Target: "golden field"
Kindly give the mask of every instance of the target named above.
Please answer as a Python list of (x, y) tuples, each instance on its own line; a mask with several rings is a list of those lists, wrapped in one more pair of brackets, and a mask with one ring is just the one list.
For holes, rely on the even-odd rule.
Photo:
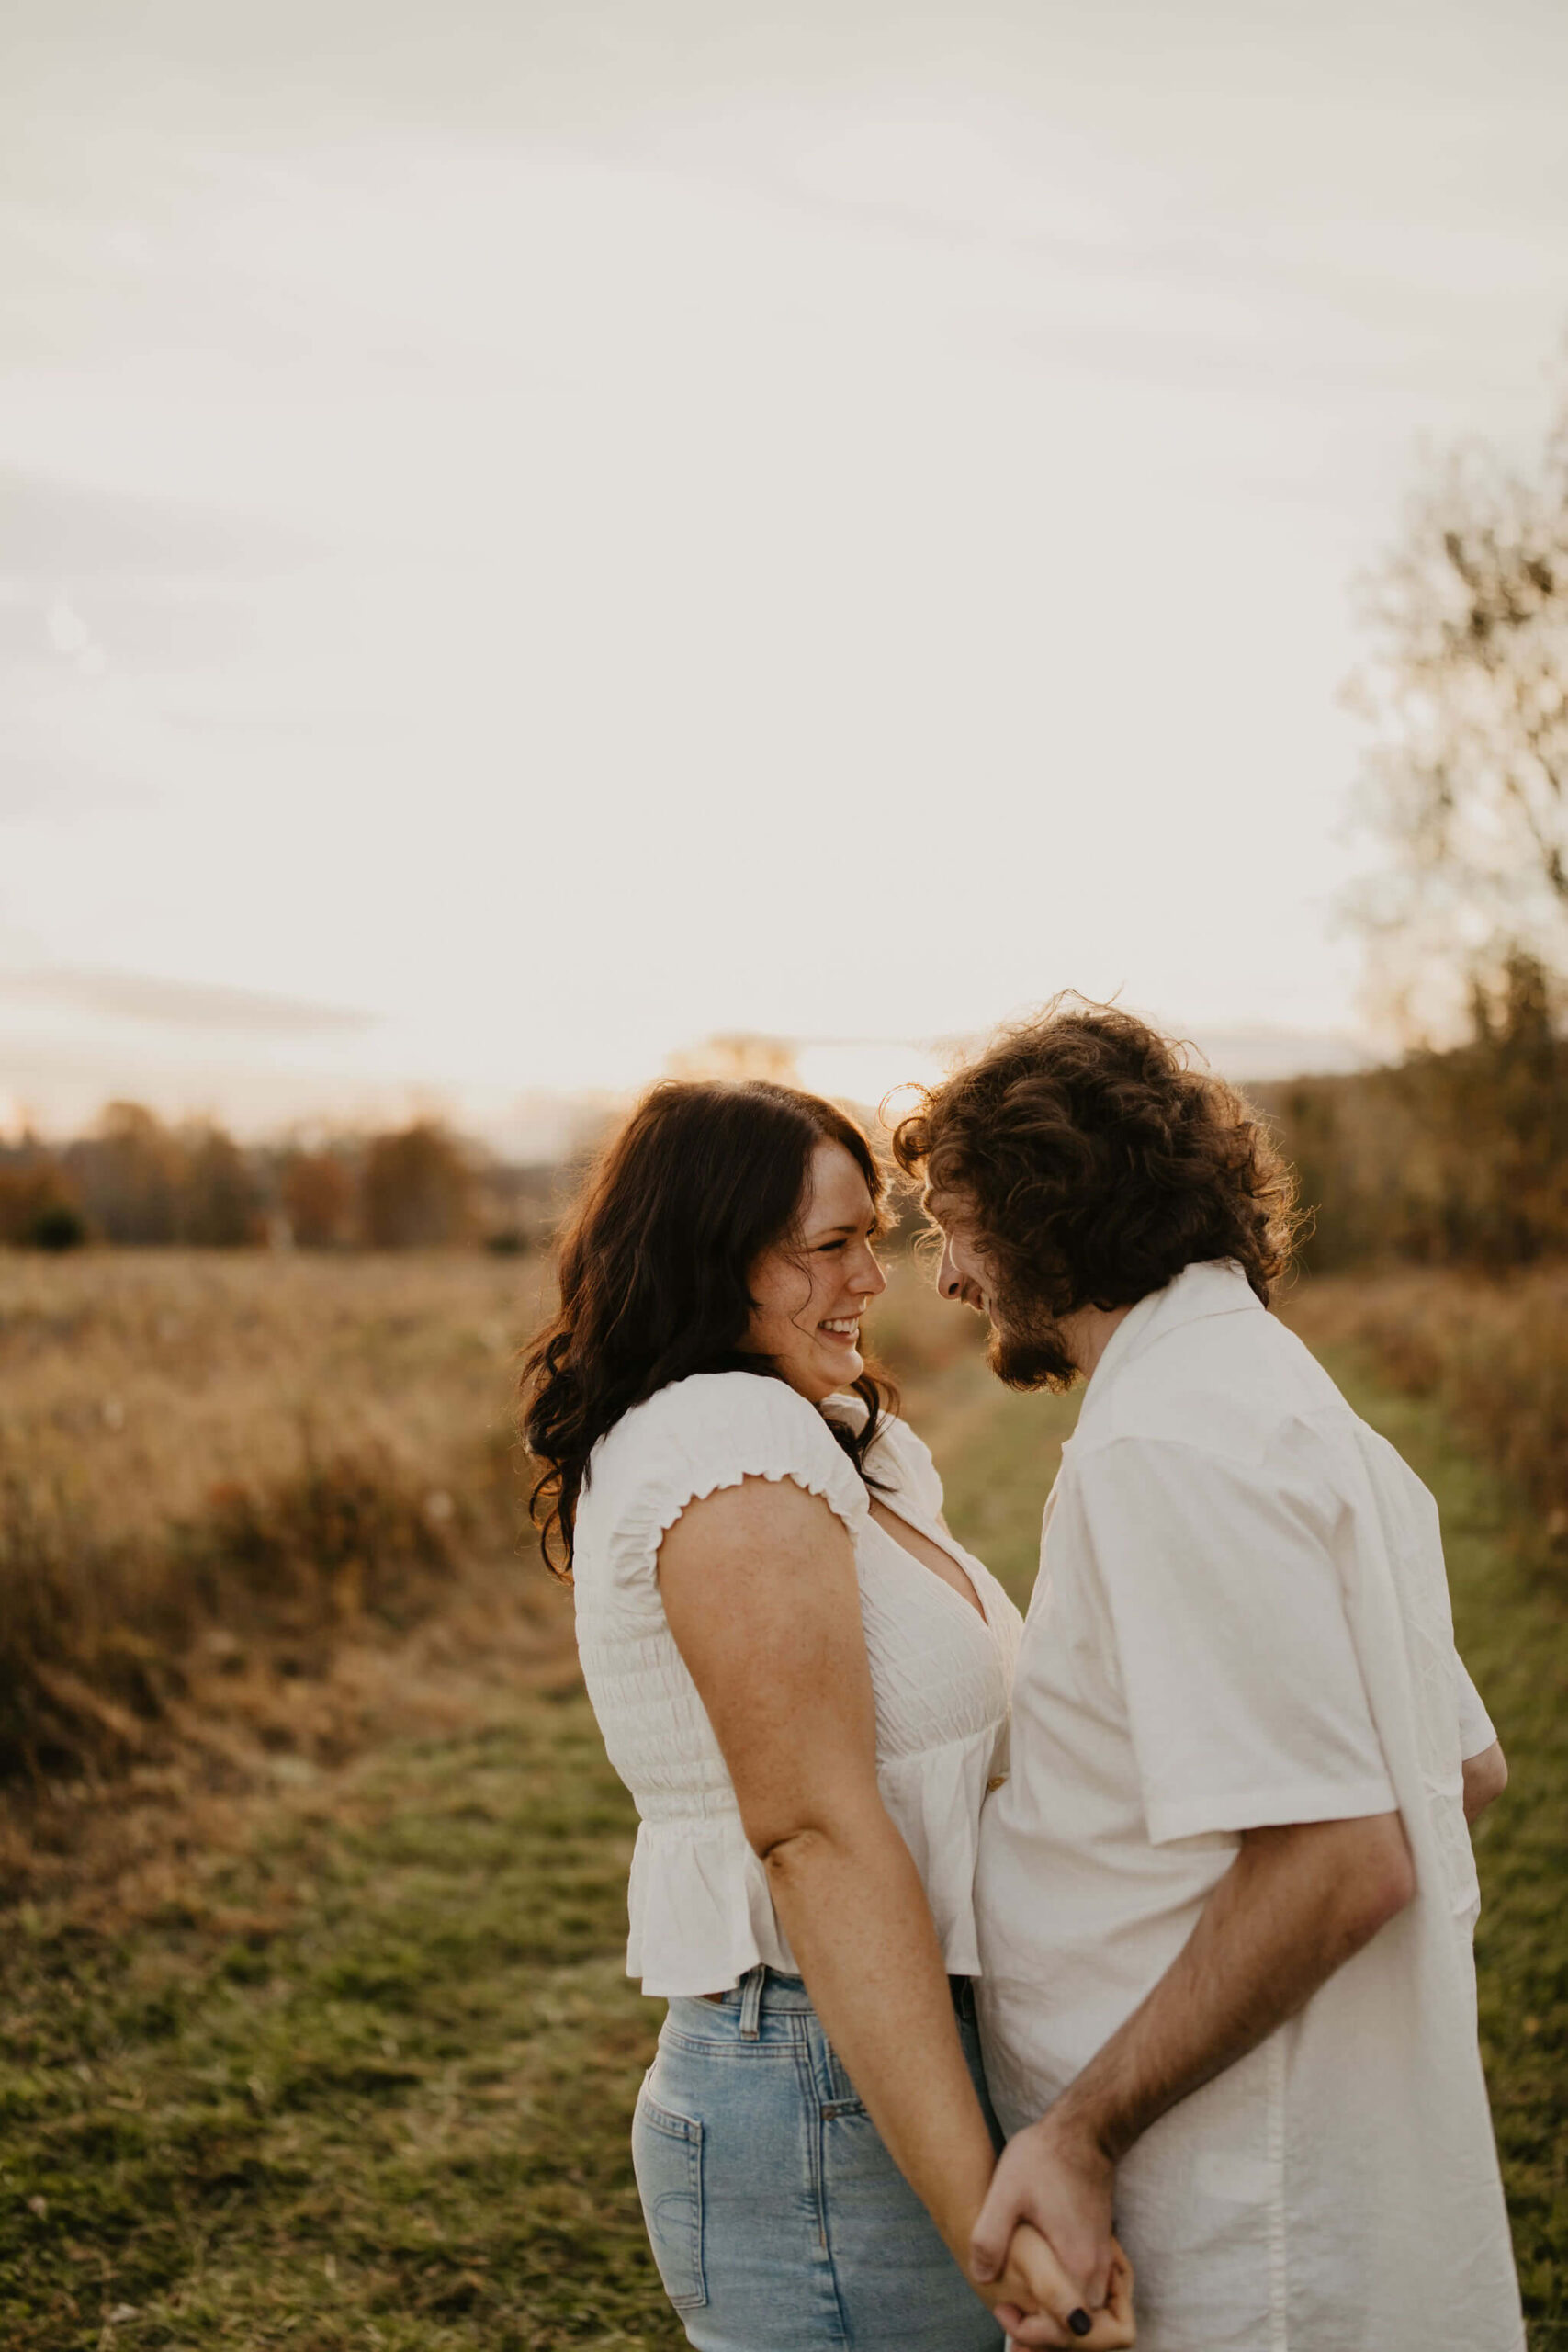
[[(58, 1258), (0, 1250), (0, 1785), (66, 1788), (158, 1761), (205, 1726), (212, 1753), (252, 1734), (277, 1750), (333, 1755), (353, 1743), (352, 1704), (338, 1721), (329, 1686), (342, 1652), (390, 1644), (451, 1612), (459, 1593), (497, 1592), (508, 1623), (565, 1629), (524, 1526), (512, 1425), (514, 1354), (538, 1317), (548, 1277), (544, 1259), (459, 1251), (356, 1253), (103, 1250)], [(1568, 1543), (1568, 1270), (1548, 1267), (1494, 1281), (1455, 1270), (1303, 1277), (1282, 1310), (1314, 1349), (1357, 1349), (1399, 1390), (1430, 1398), (1470, 1448), (1515, 1487), (1549, 1549)], [(986, 1472), (998, 1419), (1042, 1414), (1040, 1400), (1010, 1399), (984, 1376), (977, 1325), (936, 1301), (924, 1271), (900, 1255), (874, 1332), (922, 1427), (937, 1424), (961, 1492), (973, 1483), (982, 1532), (1019, 1525)], [(1032, 1572), (1027, 1545), (1002, 1566), (1021, 1580)]]
[[(344, 1754), (415, 1669), (406, 1649), (417, 1634), (461, 1648), (460, 1600), (486, 1623), (495, 1605), (517, 1639), (562, 1638), (552, 1594), (513, 1557), (519, 1515), (509, 1428), (513, 1350), (536, 1311), (538, 1262), (467, 1253), (372, 1255), (94, 1250), (58, 1260), (0, 1251), (0, 1787), (31, 1797), (29, 1838), (61, 1832), (62, 1808), (96, 1785), (201, 1757), (207, 1783), (243, 1780), (260, 1757)], [(7, 1859), (14, 1872), (25, 1860), (13, 1817)]]
[[(542, 1266), (479, 1256), (146, 1252), (0, 1258), (0, 1636), (8, 1709), (0, 1824), (9, 1902), (0, 1967), (0, 2343), (44, 2352), (673, 2352), (681, 2338), (649, 2259), (630, 2175), (626, 2121), (660, 2016), (622, 1975), (631, 1807), (605, 1761), (572, 1667), (569, 1599), (523, 1543), (510, 1427), (513, 1347), (537, 1311)], [(1497, 1476), (1476, 1455), (1551, 1428), (1553, 1276), (1492, 1289), (1406, 1276), (1303, 1282), (1286, 1311), (1440, 1498), (1461, 1642), (1511, 1752), (1512, 1785), (1480, 1833), (1482, 2031), (1535, 2351), (1568, 2342), (1568, 2166), (1562, 2127), (1568, 2010), (1561, 1918), (1561, 1822), (1568, 1791), (1568, 1605), (1528, 1491), (1556, 1491), (1528, 1447)], [(942, 1469), (953, 1526), (1026, 1600), (1043, 1504), (1077, 1400), (1009, 1396), (987, 1374), (976, 1319), (941, 1305), (914, 1264), (896, 1259), (874, 1335)], [(1506, 1388), (1493, 1419), (1457, 1428), (1480, 1363)]]
[(1462, 1442), (1511, 1484), (1537, 1521), (1548, 1549), (1568, 1548), (1568, 1266), (1548, 1263), (1492, 1280), (1472, 1270), (1412, 1268), (1308, 1277), (1286, 1295), (1281, 1311), (1314, 1351), (1351, 1347), (1364, 1354), (1385, 1380), (1401, 1392), (1433, 1401)]

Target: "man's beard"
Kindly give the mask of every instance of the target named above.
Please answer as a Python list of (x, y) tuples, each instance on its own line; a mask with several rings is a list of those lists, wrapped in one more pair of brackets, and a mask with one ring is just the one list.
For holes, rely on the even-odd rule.
[(1027, 1393), (1043, 1388), (1058, 1392), (1069, 1389), (1078, 1376), (1078, 1368), (1067, 1351), (1063, 1325), (1041, 1306), (997, 1298), (991, 1302), (992, 1328), (987, 1348), (987, 1366), (1005, 1385)]

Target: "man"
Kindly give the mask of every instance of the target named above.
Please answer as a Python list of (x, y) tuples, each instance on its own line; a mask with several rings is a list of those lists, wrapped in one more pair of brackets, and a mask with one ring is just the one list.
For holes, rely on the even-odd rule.
[[(1506, 1780), (1495, 1734), (1456, 1655), (1434, 1504), (1394, 1452), (1357, 1419), (1305, 1350), (1266, 1309), (1293, 1234), (1289, 1176), (1242, 1102), (1123, 1012), (1061, 1002), (931, 1092), (895, 1140), (945, 1238), (941, 1290), (989, 1316), (992, 1369), (1016, 1388), (1089, 1384), (1046, 1514), (1040, 1572), (1017, 1670), (1010, 1775), (984, 1813), (977, 1878), (982, 2030), (993, 2097), (1010, 2138), (974, 2236), (975, 2275), (994, 2277), (1018, 2220), (1043, 2229), (1084, 2294), (1075, 2335), (1105, 2300), (1112, 2220), (1134, 2266), (1140, 2346), (1156, 2352), (1516, 2352), (1525, 2340), (1476, 2037), (1472, 1934), (1479, 1902), (1466, 1821)], [(1013, 2318), (1020, 2345), (1071, 2343), (1050, 2321)]]

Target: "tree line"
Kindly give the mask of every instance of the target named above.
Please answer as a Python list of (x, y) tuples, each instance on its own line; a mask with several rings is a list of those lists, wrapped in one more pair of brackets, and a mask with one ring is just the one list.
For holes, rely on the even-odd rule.
[(1472, 981), (1469, 1038), (1445, 1051), (1417, 1046), (1396, 1064), (1362, 1073), (1303, 1079), (1254, 1090), (1292, 1165), (1312, 1222), (1303, 1259), (1308, 1269), (1331, 1272), (1375, 1261), (1473, 1267), (1495, 1274), (1568, 1255), (1568, 1040), (1563, 1034), (1561, 989), (1539, 958), (1517, 950), (1494, 979)]
[(247, 1148), (210, 1119), (168, 1124), (141, 1103), (117, 1102), (107, 1106), (91, 1133), (55, 1148), (30, 1135), (0, 1149), (0, 1244), (61, 1250), (94, 1239), (124, 1245), (236, 1248), (269, 1244), (321, 1249), (442, 1246), (481, 1240), (497, 1249), (527, 1247), (547, 1222), (552, 1171), (497, 1164), (466, 1145), (437, 1119), (420, 1119), (395, 1130), (342, 1137), (310, 1147), (288, 1142)]

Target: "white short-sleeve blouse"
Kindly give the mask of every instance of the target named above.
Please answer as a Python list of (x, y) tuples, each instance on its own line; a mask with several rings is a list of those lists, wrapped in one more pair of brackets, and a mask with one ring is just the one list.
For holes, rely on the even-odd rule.
[[(978, 1973), (972, 1894), (979, 1815), (988, 1782), (1002, 1770), (1010, 1692), (1022, 1621), (996, 1579), (939, 1525), (942, 1488), (927, 1448), (901, 1420), (886, 1422), (866, 1462), (886, 1507), (953, 1556), (968, 1575), (983, 1616), (873, 1520), (867, 1489), (817, 1409), (781, 1381), (746, 1372), (691, 1375), (628, 1411), (595, 1449), (576, 1518), (574, 1561), (577, 1635), (585, 1680), (611, 1761), (635, 1799), (640, 1820), (630, 1880), (627, 1968), (648, 1993), (672, 1996), (726, 1990), (757, 1962), (796, 1973), (761, 1862), (744, 1836), (733, 1786), (701, 1700), (666, 1622), (656, 1568), (660, 1540), (689, 1502), (753, 1476), (791, 1480), (830, 1504), (852, 1539), (876, 1712), (878, 1786), (921, 1874), (950, 1974)], [(854, 1397), (837, 1397), (830, 1408), (847, 1418), (864, 1410)]]

